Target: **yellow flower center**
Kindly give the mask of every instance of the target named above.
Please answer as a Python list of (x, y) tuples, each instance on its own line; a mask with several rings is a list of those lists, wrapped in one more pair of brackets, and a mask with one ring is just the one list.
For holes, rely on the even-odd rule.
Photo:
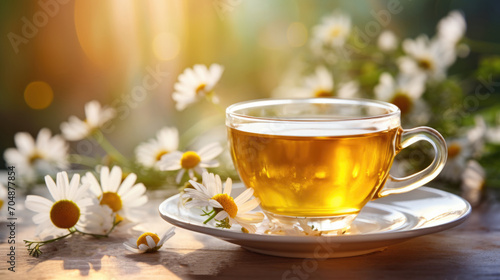
[(195, 94), (201, 95), (206, 86), (206, 84), (202, 84), (204, 83), (201, 84), (197, 87), (195, 91), (197, 93)]
[(190, 169), (196, 167), (201, 161), (201, 159), (199, 155), (195, 152), (191, 151), (186, 151), (182, 156), (181, 160), (181, 164), (182, 168), (186, 169)]
[(330, 34), (330, 38), (336, 38), (336, 37), (340, 36), (341, 32), (342, 32), (342, 28), (337, 26), (336, 26), (330, 29), (330, 31), (329, 36)]
[(141, 244), (148, 245), (146, 238), (147, 236), (151, 236), (156, 245), (158, 243), (160, 239), (157, 234), (156, 234), (149, 232), (145, 232), (138, 238), (136, 243), (139, 248), (140, 243)]
[(218, 194), (212, 197), (212, 199), (216, 200), (222, 206), (224, 211), (227, 212), (230, 217), (233, 218), (237, 215), (238, 209), (238, 208), (232, 197), (226, 194)]
[(55, 226), (59, 228), (63, 228), (67, 229), (75, 226), (79, 219), (80, 215), (80, 210), (78, 206), (72, 201), (66, 200), (60, 200), (54, 203), (50, 211), (50, 218), (52, 222)]
[(413, 102), (411, 98), (406, 94), (401, 92), (395, 94), (391, 101), (391, 103), (397, 106), (401, 111), (402, 115), (404, 115), (410, 112), (413, 106)]
[(425, 58), (421, 58), (423, 59), (418, 60), (418, 66), (423, 69), (426, 70), (430, 70), (434, 68), (433, 62), (429, 59)]
[(163, 155), (167, 154), (169, 152), (165, 150), (160, 150), (156, 155), (156, 161), (160, 161)]
[(124, 218), (118, 214), (116, 214), (115, 217), (115, 221), (113, 222), (117, 223), (120, 222), (124, 220)]
[(319, 89), (315, 91), (314, 96), (319, 98), (320, 97), (330, 97), (334, 94), (330, 91), (328, 91), (323, 89)]
[(0, 209), (1, 209), (4, 203), (4, 202), (1, 198), (0, 200)]
[(31, 165), (35, 163), (37, 160), (42, 159), (44, 158), (37, 152), (36, 152), (34, 153), (30, 156), (28, 160)]
[(452, 143), (448, 148), (448, 157), (449, 159), (453, 159), (454, 158), (460, 154), (462, 148), (461, 147), (458, 143)]
[(100, 205), (106, 205), (110, 207), (113, 211), (114, 212), (116, 212), (122, 209), (122, 201), (120, 197), (117, 193), (113, 192), (104, 192), (101, 198)]

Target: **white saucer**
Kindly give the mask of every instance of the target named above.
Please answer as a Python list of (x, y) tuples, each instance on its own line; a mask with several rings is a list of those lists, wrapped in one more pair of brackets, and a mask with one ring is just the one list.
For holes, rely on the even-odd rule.
[[(179, 195), (172, 196), (161, 203), (159, 207), (161, 217), (173, 225), (193, 231), (210, 235), (241, 246), (246, 249), (259, 253), (277, 256), (301, 258), (330, 258), (355, 256), (383, 250), (389, 246), (420, 236), (437, 232), (453, 227), (463, 222), (471, 211), (471, 207), (467, 201), (453, 194), (440, 190), (427, 187), (421, 187), (408, 193), (393, 195), (378, 199), (367, 204), (352, 224), (351, 228), (346, 234), (329, 236), (296, 236), (276, 235), (261, 233), (251, 234), (243, 233), (240, 227), (234, 226), (230, 229), (222, 229), (202, 224), (206, 217), (200, 216), (201, 210), (179, 207)], [(244, 191), (244, 186), (236, 183), (233, 188), (234, 194), (239, 189)]]

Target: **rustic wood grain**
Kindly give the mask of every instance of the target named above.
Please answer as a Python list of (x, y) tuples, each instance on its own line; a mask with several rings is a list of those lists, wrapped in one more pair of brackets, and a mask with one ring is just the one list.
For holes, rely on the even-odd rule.
[[(174, 237), (168, 241), (158, 253), (150, 254), (131, 254), (123, 248), (122, 243), (131, 236), (120, 234), (107, 238), (97, 240), (93, 238), (77, 236), (43, 247), (44, 254), (39, 258), (29, 257), (21, 239), (32, 239), (35, 228), (30, 218), (31, 213), (26, 210), (20, 210), (16, 237), (16, 272), (7, 271), (6, 255), (9, 251), (9, 244), (5, 243), (6, 237), (6, 224), (2, 222), (0, 253), (0, 279), (77, 279), (81, 278), (102, 279), (289, 279), (297, 280), (334, 278), (339, 279), (500, 279), (500, 202), (490, 201), (474, 209), (468, 220), (460, 226), (443, 232), (421, 237), (390, 247), (384, 251), (368, 255), (348, 258), (323, 260), (283, 258), (257, 254), (245, 250), (237, 246), (206, 235), (191, 232), (178, 228)], [(161, 200), (157, 199), (150, 203), (150, 211), (141, 225), (142, 230), (161, 232), (170, 226), (159, 217), (156, 210)]]

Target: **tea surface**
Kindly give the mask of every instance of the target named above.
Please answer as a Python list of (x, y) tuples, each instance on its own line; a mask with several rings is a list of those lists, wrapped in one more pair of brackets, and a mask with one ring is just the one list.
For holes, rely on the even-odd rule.
[[(357, 214), (360, 210), (386, 181), (395, 153), (395, 139), (399, 128), (376, 132), (367, 130), (350, 135), (330, 136), (314, 136), (314, 130), (292, 131), (284, 131), (279, 135), (261, 134), (229, 128), (228, 132), (231, 145), (231, 153), (240, 176), (246, 186), (254, 189), (263, 209), (278, 215), (309, 217), (323, 217), (350, 214)], [(326, 135), (325, 130), (315, 135)]]

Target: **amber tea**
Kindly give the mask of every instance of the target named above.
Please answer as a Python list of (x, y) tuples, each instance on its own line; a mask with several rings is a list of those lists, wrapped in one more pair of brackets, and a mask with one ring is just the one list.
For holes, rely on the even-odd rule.
[[(254, 194), (260, 199), (262, 208), (269, 218), (274, 222), (302, 227), (304, 223), (324, 231), (343, 229), (349, 225), (361, 210), (370, 200), (396, 193), (407, 192), (419, 187), (436, 177), (443, 168), (447, 153), (445, 141), (437, 131), (428, 127), (420, 127), (412, 129), (402, 129), (400, 125), (400, 110), (395, 105), (379, 101), (355, 99), (315, 98), (313, 99), (267, 99), (244, 102), (232, 105), (227, 109), (226, 122), (233, 161), (241, 179), (247, 188), (254, 188)], [(392, 177), (389, 173), (395, 157), (399, 151), (420, 140), (428, 141), (434, 149), (435, 157), (432, 163), (425, 169), (403, 178)]]
[(398, 128), (383, 131), (360, 133), (355, 135), (321, 136), (294, 135), (293, 131), (281, 133), (286, 135), (260, 134), (229, 128), (229, 139), (231, 143), (233, 160), (245, 185), (254, 189), (256, 195), (261, 201), (262, 208), (273, 213), (289, 216), (314, 217), (348, 214), (357, 214), (386, 181), (395, 153), (394, 140), (397, 134)]

